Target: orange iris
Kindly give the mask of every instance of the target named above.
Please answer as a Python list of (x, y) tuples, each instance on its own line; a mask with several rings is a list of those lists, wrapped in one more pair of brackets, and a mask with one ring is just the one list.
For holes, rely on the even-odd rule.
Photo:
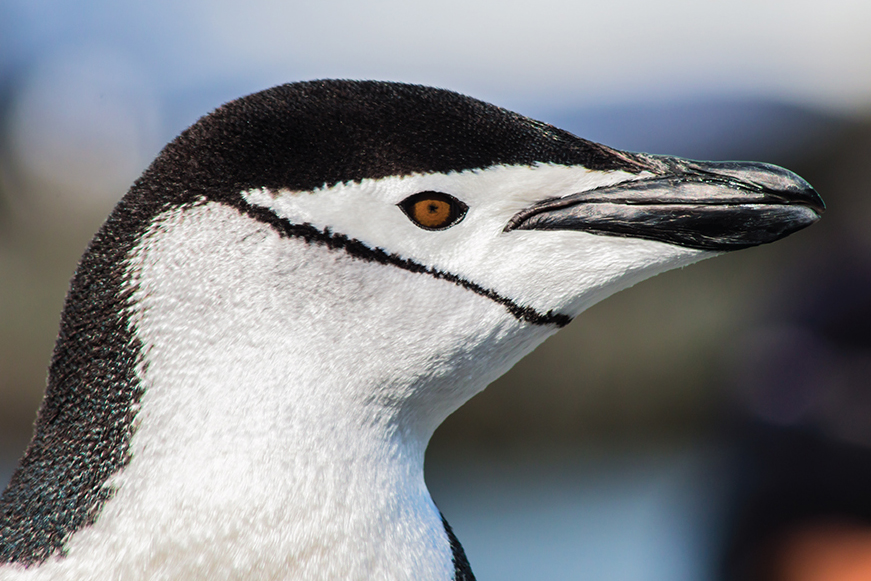
[(431, 199), (423, 199), (413, 204), (412, 209), (412, 218), (421, 225), (428, 228), (439, 228), (445, 226), (451, 218), (451, 207), (449, 203), (443, 200)]

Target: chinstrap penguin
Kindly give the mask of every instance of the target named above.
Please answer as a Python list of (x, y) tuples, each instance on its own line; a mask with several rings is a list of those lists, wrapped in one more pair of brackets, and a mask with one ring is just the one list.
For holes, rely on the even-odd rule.
[(820, 219), (824, 203), (807, 182), (786, 170), (762, 163), (702, 162), (614, 150), (486, 103), (445, 90), (383, 82), (320, 81), (283, 85), (233, 101), (204, 117), (169, 144), (124, 197), (91, 242), (71, 282), (34, 436), (0, 503), (0, 579), (303, 579), (468, 580), (474, 578), (459, 542), (429, 496), (423, 477), (424, 451), (434, 430), (447, 416), (589, 306), (613, 293), (658, 273), (727, 251), (777, 240)]

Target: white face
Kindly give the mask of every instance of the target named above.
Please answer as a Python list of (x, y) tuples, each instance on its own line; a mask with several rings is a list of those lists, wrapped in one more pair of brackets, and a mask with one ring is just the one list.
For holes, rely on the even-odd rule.
[[(535, 166), (498, 166), (449, 174), (421, 174), (342, 184), (310, 192), (253, 190), (242, 194), (249, 204), (266, 208), (295, 224), (308, 223), (321, 230), (344, 235), (375, 248), (460, 277), (542, 313), (551, 311), (572, 317), (612, 293), (658, 273), (708, 257), (716, 253), (640, 239), (596, 235), (574, 231), (516, 230), (504, 233), (505, 226), (517, 212), (543, 200), (562, 197), (600, 187), (650, 177), (648, 173), (634, 174), (619, 171), (601, 172), (579, 167), (544, 164)], [(469, 210), (460, 222), (444, 230), (427, 230), (415, 225), (397, 205), (409, 196), (426, 190), (449, 194), (467, 205)]]

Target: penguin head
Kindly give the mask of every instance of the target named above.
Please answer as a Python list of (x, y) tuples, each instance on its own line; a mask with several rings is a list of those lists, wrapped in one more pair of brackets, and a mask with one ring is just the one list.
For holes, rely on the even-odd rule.
[[(817, 220), (823, 204), (809, 184), (786, 170), (760, 163), (702, 162), (617, 151), (500, 108), (452, 92), (419, 86), (374, 82), (322, 81), (281, 86), (231, 102), (199, 121), (166, 148), (121, 204), (149, 217), (142, 224), (151, 231), (138, 246), (148, 252), (167, 224), (156, 217), (167, 211), (183, 214), (196, 208), (221, 207), (223, 212), (202, 223), (214, 226), (211, 238), (192, 251), (196, 236), (188, 230), (178, 244), (190, 247), (151, 262), (174, 265), (147, 279), (137, 279), (143, 301), (173, 286), (196, 254), (213, 256), (201, 271), (218, 285), (213, 288), (189, 280), (173, 301), (199, 301), (202, 309), (225, 314), (228, 324), (200, 334), (274, 337), (274, 344), (296, 328), (321, 328), (320, 336), (347, 337), (348, 353), (339, 366), (375, 357), (382, 370), (372, 376), (400, 377), (417, 387), (403, 393), (429, 393), (413, 405), (427, 409), (426, 435), (450, 412), (592, 303), (645, 278), (720, 252), (776, 240)], [(286, 325), (242, 332), (229, 322), (257, 320), (257, 307), (277, 302), (285, 306)], [(297, 254), (265, 257), (261, 247), (250, 246), (254, 225)], [(342, 267), (304, 272), (298, 268), (300, 242), (324, 252), (304, 264), (344, 262)], [(139, 326), (163, 329), (173, 321), (184, 332), (201, 324), (174, 311), (161, 326), (145, 322)], [(262, 277), (222, 275), (234, 264), (253, 274), (256, 263), (273, 269)], [(427, 390), (422, 378), (437, 375), (445, 384), (466, 384), (450, 391)], [(319, 360), (318, 378), (333, 373), (338, 362)], [(221, 302), (232, 295), (262, 297), (252, 304)], [(367, 398), (372, 385), (361, 385), (356, 400)], [(296, 317), (298, 312), (317, 313), (316, 319)], [(374, 357), (373, 345), (388, 346)], [(325, 331), (342, 320), (342, 330)], [(442, 402), (438, 393), (454, 393)]]
[(231, 102), (198, 122), (165, 150), (132, 193), (166, 201), (168, 191), (176, 204), (207, 199), (237, 207), (280, 228), (302, 229), (354, 252), (369, 249), (380, 258), (499, 296), (530, 321), (564, 324), (593, 303), (644, 278), (721, 252), (773, 241), (817, 221), (825, 206), (809, 184), (787, 170), (762, 163), (702, 162), (618, 151), (577, 137), (559, 129), (457, 93), (420, 86), (378, 82), (318, 81), (281, 86)]

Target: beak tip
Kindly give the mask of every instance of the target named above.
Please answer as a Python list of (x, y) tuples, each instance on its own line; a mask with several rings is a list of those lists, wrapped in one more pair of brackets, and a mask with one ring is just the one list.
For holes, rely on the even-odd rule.
[(812, 196), (813, 203), (809, 205), (817, 214), (819, 219), (827, 209), (826, 205), (824, 201), (815, 189), (811, 188), (810, 192)]

